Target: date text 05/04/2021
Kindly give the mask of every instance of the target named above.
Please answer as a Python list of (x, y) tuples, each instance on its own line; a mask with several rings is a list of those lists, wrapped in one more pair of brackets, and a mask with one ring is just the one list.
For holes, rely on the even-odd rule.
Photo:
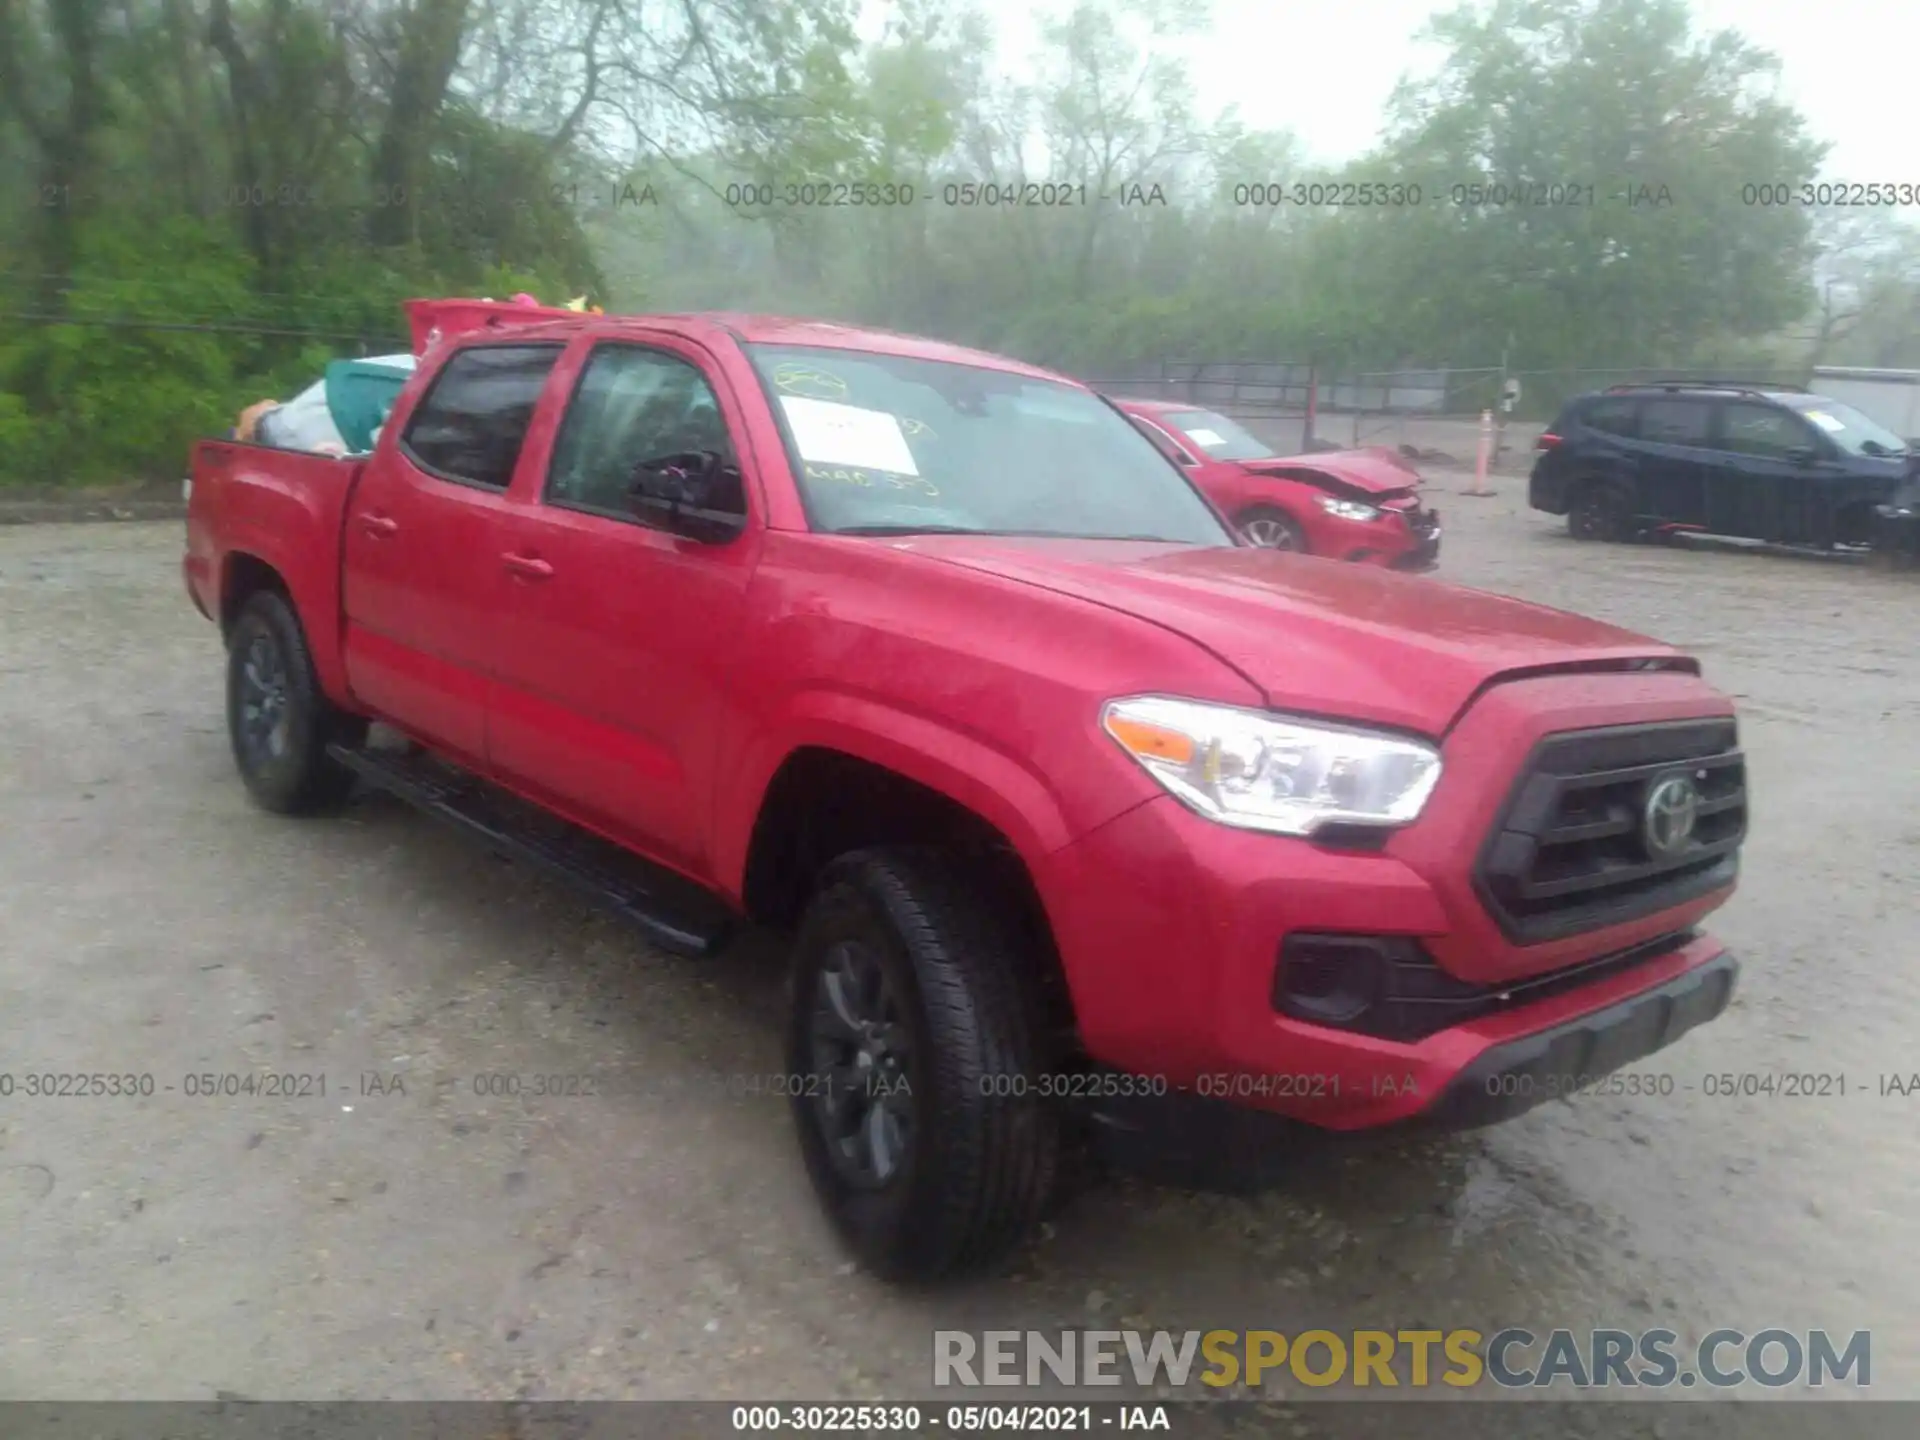
[(1013, 1403), (924, 1406), (913, 1404), (753, 1404), (733, 1406), (728, 1418), (731, 1431), (768, 1434), (898, 1433), (923, 1434), (930, 1430), (963, 1434), (1092, 1433), (1111, 1431), (1175, 1432), (1176, 1406), (1137, 1403), (1059, 1404)]
[[(485, 1100), (600, 1099), (695, 1092), (735, 1098), (824, 1095), (846, 1083), (827, 1075), (721, 1071), (478, 1072), (458, 1075), (425, 1074), (407, 1069), (403, 1056), (392, 1069), (296, 1072), (269, 1068), (171, 1073), (126, 1069), (76, 1071), (43, 1067), (0, 1070), (0, 1102), (29, 1100), (140, 1099), (175, 1096), (187, 1099), (312, 1100), (463, 1094)], [(1697, 1095), (1713, 1100), (1903, 1100), (1920, 1097), (1920, 1072), (1711, 1072), (1687, 1079), (1671, 1072), (1625, 1071), (1602, 1074), (1496, 1074), (1483, 1081), (1488, 1095), (1580, 1100)], [(982, 1097), (1068, 1100), (1186, 1094), (1232, 1102), (1337, 1100), (1421, 1095), (1415, 1076), (1383, 1073), (1358, 1081), (1335, 1074), (1208, 1072), (1176, 1084), (1164, 1076), (1090, 1070), (1035, 1074), (999, 1073), (982, 1076), (976, 1083)], [(911, 1081), (902, 1077), (853, 1081), (871, 1093), (884, 1088), (910, 1093)]]

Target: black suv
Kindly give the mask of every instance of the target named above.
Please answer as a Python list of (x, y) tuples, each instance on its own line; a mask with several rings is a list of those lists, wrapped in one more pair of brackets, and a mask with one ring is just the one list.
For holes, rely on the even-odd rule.
[(1531, 508), (1568, 518), (1570, 533), (1580, 539), (1627, 540), (1646, 534), (1694, 531), (1799, 546), (1869, 545), (1883, 520), (1882, 509), (1920, 464), (1904, 441), (1847, 405), (1788, 387), (1675, 381), (1618, 386), (1571, 400), (1539, 440), (1528, 491)]

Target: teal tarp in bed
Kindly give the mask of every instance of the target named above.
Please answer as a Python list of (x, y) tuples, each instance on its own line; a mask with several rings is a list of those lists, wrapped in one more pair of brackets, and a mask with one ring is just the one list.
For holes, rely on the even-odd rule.
[(365, 453), (373, 448), (373, 434), (387, 416), (411, 374), (411, 367), (403, 368), (379, 359), (355, 359), (330, 361), (324, 374), (328, 409), (349, 454)]

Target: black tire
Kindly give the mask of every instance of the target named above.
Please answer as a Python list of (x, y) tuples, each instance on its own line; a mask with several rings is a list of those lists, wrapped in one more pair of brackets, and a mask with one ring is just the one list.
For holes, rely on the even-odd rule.
[(1274, 507), (1258, 506), (1242, 512), (1235, 520), (1236, 527), (1249, 543), (1259, 547), (1301, 553), (1309, 553), (1304, 533), (1296, 520), (1285, 512)]
[(1569, 498), (1568, 531), (1573, 538), (1584, 541), (1621, 542), (1630, 538), (1633, 527), (1632, 497), (1624, 487), (1608, 481), (1588, 480), (1575, 486)]
[(1867, 559), (1868, 568), (1884, 573), (1906, 573), (1920, 568), (1920, 556), (1913, 551), (1893, 548), (1885, 545), (1875, 545), (1868, 550)]
[(359, 744), (364, 740), (368, 722), (340, 711), (324, 696), (298, 616), (287, 599), (276, 591), (262, 590), (245, 600), (228, 636), (227, 711), (230, 741), (235, 762), (250, 795), (263, 808), (279, 814), (310, 814), (328, 809), (344, 800), (353, 783), (353, 773), (325, 752), (329, 743)]
[[(787, 1058), (795, 1082), (792, 1110), (808, 1175), (838, 1232), (867, 1269), (888, 1280), (920, 1284), (988, 1268), (1019, 1245), (1045, 1212), (1056, 1181), (1060, 1151), (1059, 1115), (1037, 1092), (1045, 1051), (1033, 970), (988, 889), (969, 880), (958, 859), (933, 849), (901, 848), (854, 852), (831, 864), (801, 923), (794, 952)], [(835, 1012), (873, 1015), (858, 1041)], [(879, 1163), (882, 1148), (890, 1152), (891, 1171)]]
[[(1847, 538), (1863, 541), (1868, 547), (1866, 560), (1869, 568), (1886, 573), (1904, 573), (1920, 568), (1920, 522), (1910, 517), (1885, 517), (1874, 515), (1842, 529)], [(1904, 492), (1891, 500), (1893, 507), (1906, 506), (1912, 497)]]

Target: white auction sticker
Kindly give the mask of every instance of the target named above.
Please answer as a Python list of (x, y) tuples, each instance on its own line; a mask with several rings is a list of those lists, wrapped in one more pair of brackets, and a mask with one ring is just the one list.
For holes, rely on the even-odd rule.
[(1811, 422), (1830, 432), (1838, 432), (1845, 429), (1844, 424), (1836, 418), (1822, 411), (1812, 410), (1803, 412)]
[(896, 417), (889, 413), (831, 401), (783, 395), (780, 399), (801, 458), (808, 463), (868, 469), (911, 476), (920, 474)]
[(1203, 447), (1212, 447), (1224, 443), (1222, 436), (1210, 429), (1194, 429), (1187, 432), (1189, 438)]

